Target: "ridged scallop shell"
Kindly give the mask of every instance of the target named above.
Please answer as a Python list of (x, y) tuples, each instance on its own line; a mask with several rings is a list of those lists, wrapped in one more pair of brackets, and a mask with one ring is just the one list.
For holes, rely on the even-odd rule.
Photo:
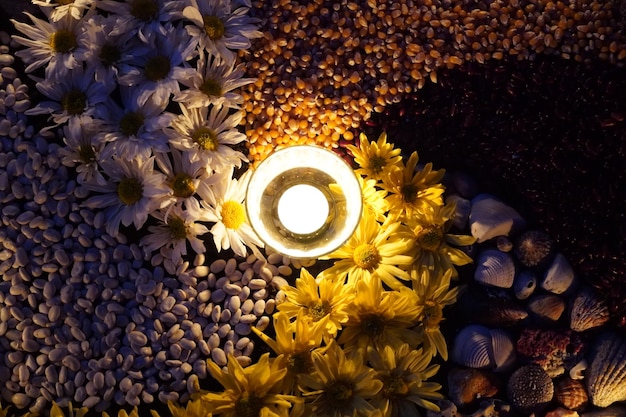
[(554, 258), (545, 273), (543, 279), (540, 284), (540, 287), (549, 292), (556, 294), (561, 294), (573, 291), (576, 285), (576, 277), (573, 269), (563, 254), (559, 253)]
[(607, 407), (615, 402), (626, 401), (626, 341), (624, 337), (614, 332), (610, 332), (603, 335), (599, 338), (591, 353), (591, 363), (587, 371), (585, 379), (589, 396), (593, 405), (600, 407)]
[(533, 413), (539, 413), (545, 409), (552, 400), (554, 393), (554, 385), (552, 380), (548, 374), (538, 365), (527, 365), (519, 368), (511, 375), (507, 384), (507, 395), (512, 405), (526, 415)]
[(559, 320), (566, 308), (565, 301), (559, 296), (551, 294), (542, 294), (540, 295), (536, 295), (531, 298), (528, 303), (528, 308), (539, 321), (548, 322), (555, 322)]
[(480, 253), (476, 262), (476, 267), (474, 275), (475, 280), (482, 284), (502, 288), (511, 288), (515, 277), (515, 266), (512, 258), (509, 254), (493, 249), (487, 249)]
[(472, 368), (482, 369), (491, 368), (495, 366), (493, 355), (492, 339), (490, 330), (484, 326), (478, 325), (469, 325), (462, 329), (457, 335), (454, 341), (451, 355), (451, 359), (458, 364)]
[(548, 234), (542, 231), (536, 230), (529, 230), (524, 233), (517, 239), (514, 251), (520, 263), (524, 266), (530, 268), (540, 267), (548, 262), (553, 253), (554, 247), (554, 242)]
[(566, 377), (557, 382), (555, 385), (555, 399), (558, 403), (571, 410), (581, 411), (588, 405), (589, 397), (582, 381), (573, 379)]
[(609, 319), (609, 311), (607, 303), (590, 287), (582, 287), (571, 300), (570, 313), (570, 329), (581, 332), (605, 324)]
[(517, 299), (523, 300), (527, 298), (534, 293), (537, 286), (537, 276), (532, 272), (527, 270), (519, 272), (514, 280), (513, 287), (514, 292)]
[(521, 230), (525, 227), (526, 223), (517, 211), (492, 195), (488, 194), (479, 194), (471, 200), (472, 207), (469, 218), (471, 234), (477, 238), (477, 242), (480, 243), (498, 236), (509, 236), (511, 232)]
[(515, 347), (513, 341), (510, 336), (506, 331), (499, 329), (490, 329), (494, 364), (495, 364), (494, 371), (497, 372), (504, 372), (510, 370), (515, 363), (517, 358)]

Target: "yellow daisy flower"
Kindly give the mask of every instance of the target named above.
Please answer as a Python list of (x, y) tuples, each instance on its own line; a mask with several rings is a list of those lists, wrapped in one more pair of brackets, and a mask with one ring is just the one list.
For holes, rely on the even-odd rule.
[(364, 355), (369, 345), (381, 348), (386, 345), (397, 346), (407, 342), (414, 347), (421, 341), (418, 333), (410, 328), (417, 324), (421, 311), (421, 306), (415, 292), (406, 287), (391, 291), (385, 291), (380, 280), (373, 278), (366, 278), (356, 283), (356, 296), (349, 312), (349, 319), (339, 337), (338, 342), (349, 352), (358, 351)]
[[(183, 407), (169, 400), (167, 404), (172, 417), (210, 417), (213, 415), (209, 412), (208, 412), (206, 404), (200, 399), (194, 399), (187, 402), (186, 407)], [(152, 411), (153, 417), (159, 417), (159, 415)]]
[(348, 318), (347, 311), (354, 297), (352, 285), (344, 285), (343, 280), (321, 279), (317, 280), (303, 267), (300, 272), (300, 276), (296, 281), (296, 287), (287, 286), (280, 289), (286, 294), (286, 300), (278, 305), (278, 310), (287, 314), (290, 319), (297, 317), (300, 311), (304, 311), (304, 317), (311, 324), (321, 323), (324, 340), (334, 338)]
[(457, 275), (455, 266), (465, 265), (472, 262), (472, 258), (461, 250), (449, 245), (462, 246), (468, 246), (474, 243), (476, 239), (472, 236), (451, 234), (447, 233), (451, 226), (455, 210), (454, 204), (449, 204), (437, 208), (433, 211), (419, 216), (412, 217), (408, 223), (411, 239), (415, 245), (413, 268), (420, 272), (425, 271), (435, 275), (452, 269), (454, 279)]
[(436, 411), (440, 411), (438, 406), (429, 400), (443, 399), (443, 395), (438, 392), (441, 388), (441, 384), (425, 381), (437, 374), (440, 365), (430, 365), (432, 357), (429, 353), (424, 353), (422, 349), (413, 349), (406, 343), (397, 348), (386, 346), (380, 351), (372, 348), (368, 349), (368, 361), (377, 372), (377, 378), (383, 382), (383, 387), (378, 396), (373, 400), (373, 404), (383, 411), (383, 417), (393, 417), (420, 416), (417, 406)]
[(220, 393), (202, 392), (199, 397), (206, 405), (208, 412), (226, 417), (288, 417), (293, 401), (300, 401), (294, 396), (281, 394), (282, 381), (288, 371), (282, 364), (282, 358), (277, 358), (271, 362), (269, 358), (269, 352), (261, 356), (258, 362), (245, 368), (242, 367), (234, 356), (228, 355), (227, 372), (223, 371), (218, 365), (211, 360), (207, 360), (207, 366), (210, 373), (226, 390)]
[[(53, 401), (50, 411), (50, 417), (82, 417), (87, 414), (89, 408), (83, 407), (75, 410), (71, 402), (68, 404), (67, 411), (67, 416), (63, 411), (56, 402)], [(108, 417), (105, 412), (102, 416)]]
[(386, 200), (387, 192), (376, 187), (377, 182), (373, 179), (364, 179), (359, 176), (358, 179), (361, 186), (363, 199), (363, 209), (369, 211), (378, 222), (384, 222), (385, 218), (385, 214), (389, 211), (390, 207), (388, 200)]
[(313, 416), (336, 417), (347, 417), (360, 416), (367, 417), (380, 416), (380, 411), (367, 401), (372, 398), (379, 392), (383, 385), (381, 381), (375, 378), (376, 374), (374, 370), (364, 365), (362, 358), (347, 357), (344, 352), (335, 342), (331, 342), (325, 353), (313, 352), (312, 356), (314, 373), (299, 375), (299, 385), (304, 397), (310, 402)]
[(323, 271), (320, 276), (340, 280), (348, 275), (348, 283), (356, 283), (366, 278), (376, 276), (391, 288), (396, 289), (404, 287), (403, 283), (397, 279), (408, 280), (409, 276), (407, 271), (412, 261), (411, 256), (406, 254), (411, 246), (410, 242), (404, 233), (397, 232), (402, 225), (389, 217), (381, 226), (367, 210), (363, 213), (360, 223), (355, 232), (348, 241), (342, 247), (321, 259), (340, 259), (331, 267)]
[(370, 142), (362, 132), (359, 137), (360, 144), (358, 148), (354, 145), (347, 145), (347, 149), (353, 154), (355, 162), (360, 166), (355, 171), (360, 174), (378, 181), (382, 179), (386, 173), (400, 165), (402, 158), (400, 149), (394, 149), (394, 145), (387, 142), (387, 137), (386, 133), (382, 133), (376, 142)]
[(444, 360), (448, 360), (448, 353), (446, 341), (440, 329), (440, 323), (444, 320), (443, 311), (444, 307), (455, 303), (459, 295), (460, 287), (450, 288), (453, 269), (449, 268), (445, 273), (434, 276), (424, 271), (420, 276), (416, 270), (412, 272), (413, 284), (413, 288), (423, 308), (421, 313), (419, 330), (423, 335), (423, 345), (424, 351), (434, 356), (439, 353)]
[(422, 214), (431, 212), (435, 208), (444, 204), (442, 196), (445, 187), (440, 182), (446, 170), (433, 171), (431, 162), (427, 164), (420, 170), (416, 171), (416, 167), (418, 160), (417, 152), (413, 152), (407, 162), (406, 166), (390, 171), (383, 179), (383, 188), (390, 193), (388, 197), (392, 213), (400, 215), (405, 215), (410, 218), (416, 214)]
[(313, 325), (304, 317), (304, 310), (301, 309), (298, 313), (294, 326), (292, 326), (287, 315), (282, 312), (278, 312), (273, 315), (274, 330), (276, 335), (274, 340), (256, 328), (252, 327), (253, 332), (259, 336), (277, 355), (281, 355), (286, 365), (287, 373), (283, 381), (283, 387), (280, 392), (287, 393), (293, 393), (297, 391), (296, 384), (296, 378), (298, 374), (312, 372), (312, 367), (311, 352), (320, 346), (322, 341), (323, 327), (318, 323)]

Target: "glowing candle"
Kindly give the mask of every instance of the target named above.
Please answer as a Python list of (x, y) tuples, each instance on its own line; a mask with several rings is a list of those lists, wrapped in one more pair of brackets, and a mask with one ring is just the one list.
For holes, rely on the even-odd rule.
[(296, 234), (310, 234), (320, 229), (325, 223), (329, 214), (329, 204), (323, 192), (316, 187), (306, 184), (297, 184), (286, 190), (281, 196), (278, 203), (277, 210), (278, 218), (286, 229)]

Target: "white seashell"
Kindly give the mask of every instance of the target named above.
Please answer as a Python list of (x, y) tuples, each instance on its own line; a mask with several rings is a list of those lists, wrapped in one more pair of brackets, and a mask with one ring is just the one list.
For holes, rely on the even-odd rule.
[(618, 334), (611, 332), (603, 335), (598, 338), (591, 354), (591, 362), (589, 368), (586, 373), (585, 381), (592, 404), (598, 407), (607, 407), (616, 402), (626, 401), (626, 339)]
[(493, 354), (492, 337), (489, 329), (480, 325), (469, 325), (462, 329), (455, 338), (451, 354), (451, 359), (458, 364), (476, 369), (493, 368), (495, 365)]
[(561, 297), (551, 294), (543, 294), (539, 295), (536, 295), (531, 298), (528, 303), (528, 308), (535, 316), (539, 321), (554, 322), (558, 321), (565, 309), (565, 302)]
[(540, 284), (541, 288), (555, 294), (561, 294), (572, 291), (576, 284), (575, 274), (570, 264), (560, 252), (555, 257), (551, 264), (545, 273), (543, 279)]
[(505, 372), (511, 369), (515, 363), (517, 358), (516, 351), (513, 341), (509, 334), (505, 331), (500, 329), (490, 329), (493, 357), (495, 365), (494, 372)]
[(570, 314), (570, 328), (575, 331), (583, 331), (603, 325), (609, 320), (609, 311), (607, 303), (590, 287), (584, 287), (578, 291), (571, 301)]
[(457, 194), (452, 194), (447, 196), (445, 200), (445, 204), (455, 204), (455, 212), (452, 221), (453, 226), (461, 230), (465, 229), (467, 225), (469, 217), (471, 206), (471, 201), (462, 197)]
[(493, 286), (501, 288), (510, 288), (513, 284), (515, 276), (515, 266), (512, 258), (509, 254), (493, 249), (487, 249), (480, 253), (476, 261), (476, 269), (474, 275), (476, 281), (484, 285)]
[(471, 200), (471, 209), (469, 217), (470, 229), (472, 236), (476, 237), (478, 243), (480, 243), (499, 236), (508, 236), (513, 232), (524, 229), (526, 222), (518, 212), (495, 197), (489, 194), (479, 194)]
[(526, 270), (527, 271), (522, 271), (514, 278), (513, 288), (516, 298), (522, 300), (527, 298), (534, 293), (537, 286), (537, 279), (534, 273), (530, 271)]

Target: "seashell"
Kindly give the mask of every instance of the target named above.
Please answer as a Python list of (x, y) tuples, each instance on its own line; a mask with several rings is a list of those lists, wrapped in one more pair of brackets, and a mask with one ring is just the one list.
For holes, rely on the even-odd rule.
[(587, 286), (580, 289), (571, 300), (570, 311), (570, 329), (581, 332), (605, 324), (609, 319), (609, 310), (606, 301), (599, 296), (592, 288)]
[(626, 400), (626, 340), (621, 336), (614, 332), (610, 332), (599, 337), (590, 355), (591, 361), (590, 365), (587, 371), (585, 380), (590, 398), (592, 404), (599, 407), (607, 407), (613, 403)]
[[(495, 296), (488, 295), (484, 286), (472, 285), (461, 297), (457, 305), (459, 309), (461, 316), (465, 318), (470, 322), (484, 325), (490, 327), (506, 327), (515, 325), (528, 318), (528, 313), (525, 308), (518, 303), (515, 299), (504, 297), (499, 294)], [(503, 291), (498, 289), (497, 291)]]
[(533, 413), (539, 414), (546, 408), (553, 398), (554, 392), (554, 385), (552, 380), (548, 374), (538, 365), (531, 364), (523, 366), (516, 370), (510, 377), (507, 384), (507, 395), (509, 400), (514, 407), (526, 415)]
[(554, 242), (548, 234), (542, 231), (536, 230), (531, 230), (525, 232), (517, 239), (514, 252), (517, 258), (522, 265), (529, 268), (540, 268), (549, 262), (554, 250)]
[(560, 407), (557, 408), (546, 413), (544, 417), (579, 417), (579, 414), (575, 411)]
[(588, 364), (586, 360), (582, 359), (577, 363), (569, 370), (569, 374), (570, 378), (577, 380), (585, 379), (584, 378), (584, 373), (587, 368), (588, 368)]
[(535, 274), (529, 270), (525, 270), (518, 273), (514, 280), (513, 284), (513, 288), (515, 295), (517, 299), (523, 300), (527, 298), (534, 293), (537, 286), (537, 278)]
[(542, 294), (540, 295), (536, 295), (531, 298), (528, 303), (528, 310), (541, 322), (545, 322), (552, 323), (558, 321), (565, 310), (565, 301), (559, 296), (551, 294)]
[(541, 288), (555, 294), (561, 294), (573, 291), (576, 285), (576, 279), (574, 271), (567, 259), (559, 252), (554, 258), (545, 273), (542, 281), (540, 284)]
[(620, 405), (612, 405), (612, 406), (605, 408), (586, 412), (581, 414), (580, 417), (626, 417), (626, 406)]
[(517, 358), (515, 347), (513, 341), (508, 333), (500, 329), (490, 329), (493, 357), (495, 365), (494, 370), (496, 372), (504, 372), (510, 370), (515, 363)]
[(513, 246), (512, 242), (510, 241), (508, 237), (504, 236), (498, 236), (496, 240), (496, 246), (499, 251), (504, 252), (509, 252), (512, 250)]
[(468, 368), (453, 368), (448, 372), (447, 376), (449, 391), (448, 398), (454, 402), (457, 406), (462, 408), (474, 405), (480, 399), (493, 397), (499, 393), (501, 383), (498, 378), (494, 373), (484, 370)]
[(515, 266), (512, 258), (509, 254), (493, 249), (487, 249), (480, 253), (476, 262), (477, 266), (474, 275), (474, 279), (481, 284), (503, 288), (511, 288), (515, 277)]
[(479, 194), (471, 200), (471, 209), (469, 219), (471, 235), (477, 238), (477, 242), (480, 243), (499, 236), (508, 236), (513, 232), (521, 230), (525, 227), (526, 222), (517, 211), (492, 195), (488, 194)]
[(452, 225), (460, 230), (464, 230), (466, 227), (468, 222), (471, 206), (470, 200), (468, 200), (456, 194), (452, 194), (447, 196), (445, 200), (446, 204), (455, 204), (455, 209), (454, 216), (452, 219)]
[(455, 338), (451, 354), (451, 359), (458, 364), (468, 367), (478, 369), (493, 368), (495, 364), (490, 330), (487, 327), (479, 325), (469, 325), (462, 329)]
[(557, 382), (555, 385), (555, 400), (568, 409), (578, 411), (582, 411), (588, 405), (589, 398), (584, 385), (582, 381), (573, 379), (566, 377)]

